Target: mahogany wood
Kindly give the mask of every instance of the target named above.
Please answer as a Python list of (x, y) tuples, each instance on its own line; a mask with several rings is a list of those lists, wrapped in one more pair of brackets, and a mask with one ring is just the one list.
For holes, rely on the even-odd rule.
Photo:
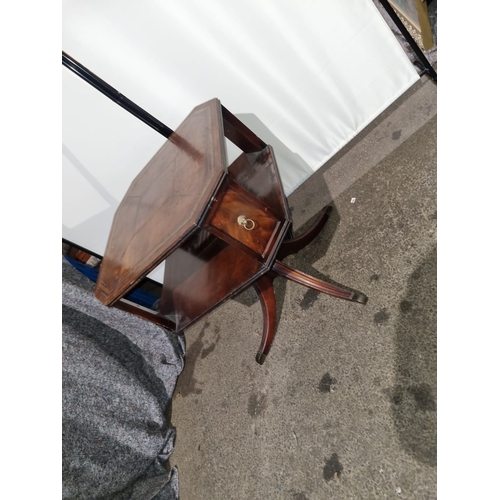
[(364, 304), (367, 302), (367, 296), (359, 292), (353, 291), (337, 285), (333, 285), (302, 272), (284, 263), (277, 260), (273, 265), (272, 269), (278, 274), (290, 280), (326, 294), (339, 298)]
[[(238, 241), (252, 250), (259, 255), (264, 256), (268, 247), (268, 242), (280, 226), (280, 221), (271, 216), (254, 204), (249, 202), (248, 197), (243, 196), (233, 189), (229, 188), (224, 194), (220, 204), (210, 223), (213, 226), (232, 238)], [(251, 220), (254, 227), (250, 230), (245, 229), (242, 225), (238, 224), (237, 218), (242, 215)]]
[(95, 295), (106, 305), (112, 305), (132, 289), (150, 272), (156, 267), (193, 231), (224, 176), (225, 152), (220, 104), (217, 98), (195, 108), (195, 109), (134, 180), (116, 212), (98, 278)]
[[(132, 183), (115, 215), (96, 285), (95, 296), (105, 304), (115, 306), (179, 333), (252, 284), (258, 294), (264, 318), (262, 339), (256, 358), (261, 365), (269, 353), (276, 329), (276, 303), (272, 280), (278, 275), (327, 294), (366, 304), (366, 295), (312, 277), (285, 264), (279, 260), (302, 249), (318, 235), (328, 219), (331, 207), (325, 209), (311, 229), (295, 239), (291, 235), (291, 217), (272, 147), (267, 145), (215, 99), (195, 108)], [(159, 311), (152, 311), (122, 299), (161, 262), (165, 265), (164, 278)], [(243, 152), (228, 168), (225, 147), (224, 136), (235, 143)], [(251, 220), (250, 231), (237, 223), (241, 214)]]
[(277, 258), (281, 260), (290, 255), (298, 252), (314, 240), (319, 234), (326, 224), (333, 209), (331, 206), (327, 206), (309, 229), (299, 236), (291, 239), (286, 239), (282, 244), (278, 252)]
[(277, 217), (291, 221), (291, 215), (285, 195), (278, 169), (276, 160), (271, 146), (266, 146), (264, 150), (251, 154), (242, 154), (231, 164), (228, 170), (229, 178), (242, 188), (254, 196), (271, 209)]
[(223, 106), (221, 106), (223, 121), (224, 119), (224, 132), (225, 136), (245, 153), (253, 153), (264, 149), (267, 145), (246, 126)]
[(258, 295), (263, 312), (263, 330), (261, 343), (256, 356), (256, 360), (259, 364), (263, 364), (269, 352), (275, 335), (276, 327), (276, 302), (273, 285), (273, 280), (269, 273), (268, 273), (257, 280), (253, 285)]
[(197, 252), (185, 246), (176, 250), (165, 262), (165, 271), (160, 310), (161, 314), (175, 323), (174, 331), (180, 332), (187, 327), (207, 314), (215, 307), (241, 291), (260, 275), (266, 271), (266, 267), (256, 259), (248, 255), (237, 248), (226, 243), (215, 236), (210, 245), (205, 252)]
[(167, 318), (161, 316), (144, 307), (130, 302), (124, 299), (120, 299), (114, 306), (120, 309), (133, 314), (154, 323), (167, 328), (171, 330), (175, 329), (175, 324)]

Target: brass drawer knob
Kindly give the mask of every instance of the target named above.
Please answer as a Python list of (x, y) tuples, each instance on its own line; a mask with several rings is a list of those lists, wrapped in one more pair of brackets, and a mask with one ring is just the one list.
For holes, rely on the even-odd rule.
[(254, 229), (255, 227), (255, 222), (252, 220), (247, 218), (243, 215), (239, 215), (237, 219), (238, 224), (243, 227), (247, 230), (249, 231)]

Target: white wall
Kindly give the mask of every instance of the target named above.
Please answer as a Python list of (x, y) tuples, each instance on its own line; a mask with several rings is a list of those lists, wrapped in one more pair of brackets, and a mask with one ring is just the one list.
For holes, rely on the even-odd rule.
[[(197, 104), (215, 97), (274, 148), (287, 195), (294, 190), (419, 78), (371, 0), (157, 0), (132, 1), (128, 0), (64, 0), (63, 5), (63, 50), (173, 130)], [(164, 142), (164, 138), (63, 67), (63, 238), (103, 254), (114, 211), (132, 180)]]

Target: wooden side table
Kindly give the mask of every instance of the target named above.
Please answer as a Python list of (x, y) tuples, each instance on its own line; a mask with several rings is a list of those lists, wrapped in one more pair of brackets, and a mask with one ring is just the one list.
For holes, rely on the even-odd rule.
[[(264, 322), (262, 340), (256, 357), (257, 363), (263, 363), (270, 349), (276, 329), (276, 305), (272, 280), (278, 275), (332, 296), (365, 304), (368, 298), (363, 294), (327, 283), (294, 269), (280, 260), (302, 249), (318, 235), (328, 218), (332, 207), (327, 207), (310, 230), (295, 239), (291, 237), (291, 217), (272, 148), (267, 145), (224, 107), (217, 98), (195, 108), (134, 180), (115, 214), (95, 289), (95, 296), (106, 305), (121, 308), (180, 333), (228, 299), (235, 296), (252, 284), (256, 288), (262, 307)], [(166, 262), (159, 311), (148, 310), (123, 299), (161, 262)], [(224, 136), (244, 152), (228, 167)]]

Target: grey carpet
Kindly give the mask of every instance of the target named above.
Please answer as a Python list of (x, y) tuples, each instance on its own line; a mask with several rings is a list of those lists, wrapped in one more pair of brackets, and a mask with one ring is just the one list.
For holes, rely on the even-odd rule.
[(184, 339), (126, 312), (104, 306), (93, 295), (94, 284), (63, 259), (62, 274), (62, 335), (63, 353), (62, 402), (63, 458), (63, 499), (177, 500), (179, 491), (178, 470), (167, 465), (174, 447), (175, 431), (170, 425), (166, 416), (178, 377), (184, 366), (185, 346)]

